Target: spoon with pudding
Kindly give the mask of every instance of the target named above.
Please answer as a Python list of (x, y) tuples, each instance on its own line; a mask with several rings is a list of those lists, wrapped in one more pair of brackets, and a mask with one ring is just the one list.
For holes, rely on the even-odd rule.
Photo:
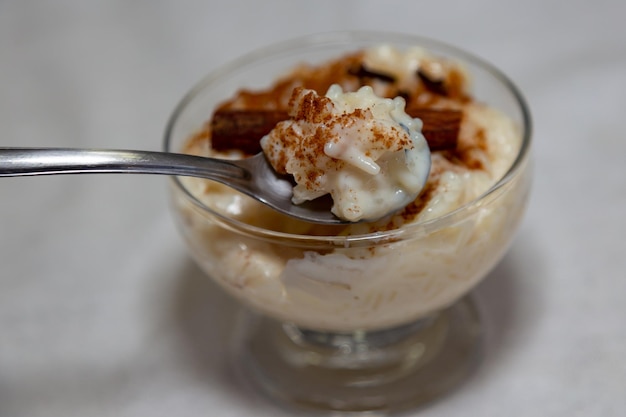
[(175, 153), (131, 150), (112, 150), (61, 148), (14, 148), (0, 147), (0, 177), (87, 173), (132, 173), (198, 177), (217, 181), (249, 196), (280, 212), (307, 222), (323, 224), (344, 224), (349, 222), (334, 215), (330, 210), (330, 205), (324, 198), (297, 205), (291, 202), (293, 186), (292, 180), (289, 176), (277, 174), (262, 153), (241, 160), (227, 160)]

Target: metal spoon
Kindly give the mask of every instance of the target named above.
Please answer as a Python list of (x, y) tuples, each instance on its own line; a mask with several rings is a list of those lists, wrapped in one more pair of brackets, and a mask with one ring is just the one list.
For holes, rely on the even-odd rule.
[(330, 212), (330, 205), (314, 201), (303, 205), (296, 205), (291, 202), (293, 184), (290, 179), (275, 172), (262, 153), (249, 158), (238, 160), (226, 160), (174, 153), (128, 150), (107, 150), (60, 148), (12, 148), (0, 147), (0, 177), (57, 174), (88, 173), (136, 173), (199, 177), (217, 181), (254, 198), (280, 212), (304, 221), (323, 224), (342, 224), (348, 222), (337, 217)]

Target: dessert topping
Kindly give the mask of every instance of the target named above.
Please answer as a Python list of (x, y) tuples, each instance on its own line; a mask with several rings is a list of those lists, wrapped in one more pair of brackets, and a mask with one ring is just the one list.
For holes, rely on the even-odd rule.
[(348, 221), (375, 220), (385, 215), (401, 209), (414, 200), (424, 186), (430, 170), (430, 150), (421, 132), (422, 122), (407, 115), (404, 110), (405, 102), (403, 98), (381, 98), (375, 95), (371, 87), (365, 86), (354, 92), (344, 93), (340, 86), (332, 85), (324, 97), (311, 90), (296, 87), (291, 97), (289, 112), (291, 119), (278, 123), (274, 129), (261, 140), (261, 146), (268, 159), (277, 172), (294, 175), (295, 183), (292, 200), (296, 205), (330, 193), (334, 203), (331, 211), (337, 216)]

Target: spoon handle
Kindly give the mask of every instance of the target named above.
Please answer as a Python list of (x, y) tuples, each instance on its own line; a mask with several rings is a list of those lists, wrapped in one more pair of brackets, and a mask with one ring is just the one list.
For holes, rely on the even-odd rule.
[(246, 170), (230, 162), (218, 159), (183, 154), (160, 152), (125, 150), (76, 149), (72, 148), (12, 148), (0, 147), (0, 177), (13, 176), (25, 176), (54, 174), (89, 173), (135, 173), (191, 176), (218, 180), (225, 179), (243, 179), (249, 175)]

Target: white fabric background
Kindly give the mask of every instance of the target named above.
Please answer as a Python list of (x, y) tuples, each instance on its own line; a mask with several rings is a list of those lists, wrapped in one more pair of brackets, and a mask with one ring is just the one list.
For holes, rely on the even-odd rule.
[[(302, 34), (342, 29), (368, 29), (414, 33), (444, 40), (484, 57), (505, 71), (525, 92), (534, 116), (535, 185), (528, 214), (508, 255), (476, 291), (485, 315), (486, 339), (483, 363), (463, 387), (414, 415), (425, 416), (623, 416), (626, 412), (626, 252), (622, 241), (626, 231), (626, 144), (623, 113), (626, 108), (626, 3), (617, 0), (437, 1), (212, 1), (85, 1), (1, 0), (0, 5), (0, 142), (1, 146), (53, 146), (160, 149), (165, 122), (180, 97), (206, 72), (252, 49)], [(276, 416), (277, 411), (245, 390), (233, 376), (226, 360), (228, 331), (237, 307), (192, 264), (169, 218), (164, 177), (97, 175), (0, 179), (0, 417), (77, 416)]]

